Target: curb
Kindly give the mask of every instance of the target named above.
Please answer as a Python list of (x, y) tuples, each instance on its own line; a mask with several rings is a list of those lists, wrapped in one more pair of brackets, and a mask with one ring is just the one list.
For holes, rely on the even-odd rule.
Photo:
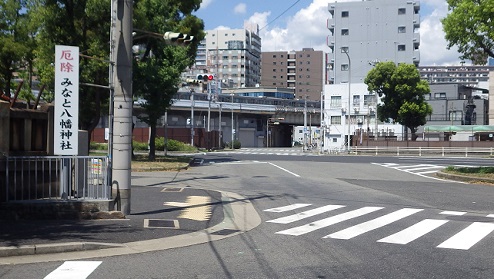
[(117, 244), (113, 243), (81, 242), (75, 242), (52, 244), (0, 247), (0, 265), (15, 264), (20, 264), (66, 260), (86, 259), (91, 258), (133, 254), (147, 252), (164, 250), (189, 246), (206, 243), (234, 236), (251, 230), (261, 224), (261, 218), (248, 198), (242, 196), (235, 193), (219, 191), (222, 195), (224, 218), (222, 222), (212, 227), (198, 231), (186, 234), (162, 238)]
[(492, 184), (494, 184), (494, 179), (488, 178), (479, 177), (464, 175), (446, 173), (441, 171), (436, 173), (436, 176), (446, 179), (472, 183), (478, 182), (482, 182)]

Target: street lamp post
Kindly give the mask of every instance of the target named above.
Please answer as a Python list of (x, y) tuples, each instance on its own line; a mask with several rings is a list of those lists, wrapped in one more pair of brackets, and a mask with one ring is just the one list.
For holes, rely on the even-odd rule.
[(234, 101), (234, 94), (231, 94), (231, 149), (234, 149), (234, 107), (233, 109)]
[(348, 130), (347, 141), (347, 152), (350, 153), (350, 113), (351, 107), (350, 103), (351, 95), (351, 60), (348, 52), (348, 48), (344, 49), (342, 48), (341, 50), (345, 53), (348, 59), (348, 105), (347, 111), (348, 121), (347, 125)]
[(191, 135), (191, 146), (194, 146), (194, 104), (194, 89), (190, 89), (190, 94), (191, 94), (190, 98), (191, 102), (191, 123), (190, 121), (191, 129), (190, 133)]

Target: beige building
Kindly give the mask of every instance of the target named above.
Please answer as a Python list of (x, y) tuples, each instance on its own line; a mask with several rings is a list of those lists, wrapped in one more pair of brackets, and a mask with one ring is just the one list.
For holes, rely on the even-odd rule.
[(284, 87), (294, 89), (296, 98), (302, 98), (306, 96), (311, 100), (320, 100), (323, 87), (327, 79), (325, 57), (323, 51), (316, 51), (311, 48), (305, 48), (300, 51), (293, 51), (289, 52), (285, 51), (262, 52), (261, 57), (261, 86), (268, 87)]

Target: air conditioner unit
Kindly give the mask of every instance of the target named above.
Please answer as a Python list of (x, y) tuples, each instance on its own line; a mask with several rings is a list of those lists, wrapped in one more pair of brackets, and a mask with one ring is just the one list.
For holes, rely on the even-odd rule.
[(362, 118), (358, 118), (357, 121), (358, 124), (362, 124), (363, 123), (363, 119)]
[(342, 113), (346, 113), (346, 108), (341, 108)]

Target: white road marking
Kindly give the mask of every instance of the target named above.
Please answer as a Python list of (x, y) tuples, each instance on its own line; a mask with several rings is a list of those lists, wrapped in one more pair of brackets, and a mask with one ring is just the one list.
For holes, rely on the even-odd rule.
[(467, 213), (468, 212), (452, 211), (443, 211), (438, 214), (441, 214), (446, 215), (461, 216)]
[(343, 207), (345, 206), (339, 205), (328, 205), (302, 212), (298, 213), (288, 216), (275, 219), (266, 221), (268, 222), (282, 224), (286, 224), (297, 221), (317, 215), (323, 213), (338, 209)]
[(395, 244), (406, 244), (428, 233), (442, 225), (448, 222), (447, 220), (443, 220), (425, 219), (420, 222), (413, 225), (401, 231), (389, 236), (382, 239), (378, 240), (378, 242), (390, 243)]
[(269, 164), (278, 168), (284, 171), (297, 177), (299, 177), (301, 176), (297, 174), (292, 172), (277, 165), (272, 163), (268, 162)]
[(494, 218), (494, 214), (490, 214), (485, 217)]
[(364, 207), (359, 209), (351, 211), (320, 220), (301, 226), (281, 231), (275, 233), (277, 234), (281, 234), (297, 236), (308, 233), (314, 231), (318, 229), (324, 228), (340, 222), (364, 215), (378, 210), (383, 209), (383, 207)]
[(359, 235), (378, 228), (389, 224), (416, 213), (422, 211), (423, 209), (404, 208), (399, 210), (377, 218), (354, 226), (348, 228), (324, 237), (325, 238), (348, 239), (355, 237)]
[(456, 249), (467, 250), (494, 230), (494, 223), (487, 223), (475, 222), (466, 228), (450, 238), (436, 247), (443, 248)]
[(66, 278), (75, 279), (85, 279), (103, 262), (99, 261), (66, 261), (60, 266), (45, 277), (43, 279), (68, 279)]
[(277, 213), (294, 210), (300, 208), (312, 205), (310, 204), (293, 204), (285, 206), (274, 208), (264, 210), (264, 211), (269, 212), (277, 212)]

